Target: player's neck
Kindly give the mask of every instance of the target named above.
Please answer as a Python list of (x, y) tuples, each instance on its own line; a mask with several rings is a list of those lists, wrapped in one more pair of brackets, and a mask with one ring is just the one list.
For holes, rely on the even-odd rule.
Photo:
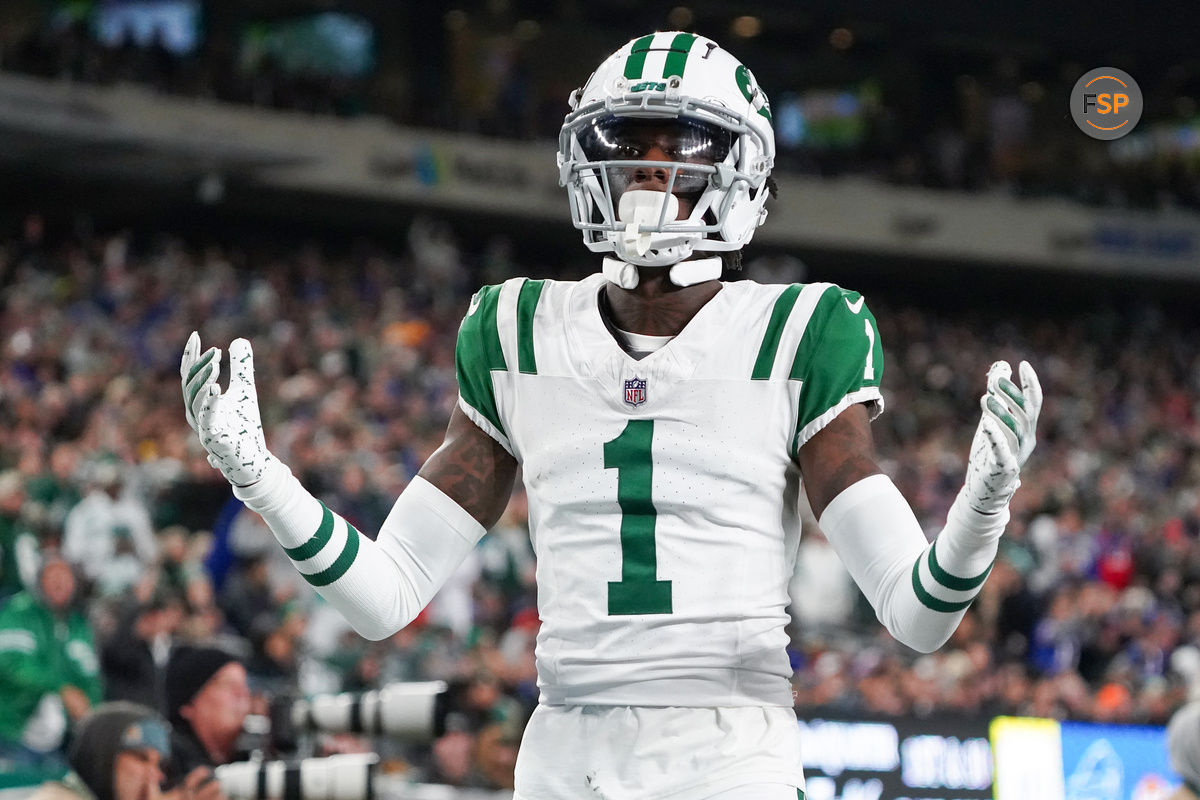
[(712, 280), (686, 287), (679, 287), (669, 281), (666, 269), (642, 269), (638, 287), (628, 290), (610, 282), (605, 285), (607, 311), (614, 325), (623, 331), (654, 336), (673, 336), (679, 334), (700, 309), (720, 291), (722, 286), (719, 280)]

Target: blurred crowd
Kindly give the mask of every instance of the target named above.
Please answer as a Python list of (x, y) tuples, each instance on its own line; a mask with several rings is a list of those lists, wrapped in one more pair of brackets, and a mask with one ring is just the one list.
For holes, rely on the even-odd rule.
[[(45, 580), (48, 565), (69, 564), (79, 641), (94, 648), (99, 667), (65, 706), (68, 716), (103, 697), (162, 707), (162, 670), (169, 651), (184, 644), (219, 644), (240, 656), (258, 699), (359, 690), (405, 680), (447, 679), (455, 689), (446, 731), (428, 751), (380, 751), (424, 778), (468, 786), (509, 787), (522, 724), (537, 698), (533, 648), (539, 625), (525, 496), (517, 489), (503, 518), (417, 621), (384, 642), (364, 642), (298, 576), (260, 519), (236, 502), (183, 420), (178, 369), (181, 347), (193, 327), (211, 344), (245, 336), (254, 342), (258, 391), (269, 445), (317, 496), (369, 536), (378, 529), (396, 496), (440, 442), (456, 395), (452, 344), (473, 288), (515, 274), (576, 278), (595, 267), (581, 258), (557, 275), (514, 261), (502, 241), (464, 245), (445, 223), (417, 218), (403, 247), (209, 239), (78, 233), (52, 239), (36, 214), (0, 247), (0, 598), (0, 688), (10, 608), (62, 603)], [(796, 706), (871, 715), (1013, 714), (1160, 724), (1200, 683), (1200, 352), (1195, 322), (1149, 307), (1073, 312), (927, 307), (868, 294), (886, 350), (885, 413), (874, 427), (882, 461), (932, 536), (961, 484), (984, 374), (991, 360), (1028, 358), (1039, 370), (1046, 395), (1037, 449), (1025, 474), (994, 571), (952, 641), (936, 654), (919, 656), (895, 643), (880, 626), (810, 519), (802, 541), (793, 588), (792, 658)], [(779, 262), (750, 262), (746, 278), (786, 275)]]
[[(822, 176), (865, 175), (892, 183), (958, 191), (1005, 193), (1020, 197), (1063, 196), (1092, 206), (1200, 209), (1200, 112), (1194, 100), (1200, 72), (1189, 60), (1163, 66), (1152, 41), (1130, 40), (1119, 65), (1135, 73), (1146, 99), (1142, 122), (1132, 134), (1115, 142), (1098, 142), (1082, 134), (1069, 119), (1066, 99), (1079, 76), (1096, 66), (1016, 35), (993, 42), (987, 29), (960, 40), (929, 32), (911, 37), (882, 19), (850, 28), (814, 19), (775, 30), (731, 27), (731, 13), (700, 17), (682, 5), (665, 14), (614, 0), (587, 11), (567, 1), (534, 13), (509, 0), (480, 0), (433, 12), (408, 9), (401, 25), (354, 17), (375, 34), (368, 68), (349, 70), (321, 64), (296, 64), (256, 46), (251, 25), (197, 36), (195, 49), (170, 48), (162, 35), (99, 37), (86, 4), (64, 3), (38, 21), (0, 31), (0, 66), (14, 71), (89, 83), (135, 82), (161, 91), (271, 108), (347, 116), (372, 113), (409, 125), (445, 128), (508, 138), (553, 139), (562, 123), (568, 96), (605, 56), (635, 32), (683, 28), (715, 37), (751, 67), (772, 101), (781, 169)], [(300, 12), (255, 21), (302, 19)]]

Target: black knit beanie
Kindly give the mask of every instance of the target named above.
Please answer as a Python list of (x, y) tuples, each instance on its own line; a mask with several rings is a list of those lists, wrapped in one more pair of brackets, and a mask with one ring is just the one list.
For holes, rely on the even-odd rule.
[(148, 748), (158, 750), (165, 760), (169, 755), (169, 737), (167, 724), (156, 711), (145, 706), (123, 701), (98, 705), (81, 721), (75, 733), (68, 751), (68, 763), (86, 786), (94, 793), (98, 800), (114, 800), (114, 764), (117, 754), (123, 750)]
[(222, 649), (207, 647), (188, 647), (179, 648), (172, 653), (165, 671), (165, 696), (167, 717), (172, 724), (187, 723), (180, 715), (180, 709), (188, 704), (217, 671), (229, 663), (239, 661), (236, 657)]

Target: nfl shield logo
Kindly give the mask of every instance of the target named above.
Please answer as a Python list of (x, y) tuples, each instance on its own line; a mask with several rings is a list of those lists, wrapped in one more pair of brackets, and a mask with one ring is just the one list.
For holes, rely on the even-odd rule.
[(646, 401), (646, 380), (635, 377), (624, 382), (624, 399), (627, 404), (634, 407), (641, 405)]

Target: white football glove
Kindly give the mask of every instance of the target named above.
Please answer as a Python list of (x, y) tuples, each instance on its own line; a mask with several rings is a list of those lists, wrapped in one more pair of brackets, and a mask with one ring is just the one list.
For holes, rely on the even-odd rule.
[(258, 482), (274, 458), (266, 448), (254, 382), (253, 356), (249, 342), (243, 338), (234, 339), (229, 348), (231, 375), (228, 388), (223, 394), (217, 382), (220, 370), (221, 352), (217, 347), (210, 348), (201, 355), (199, 334), (193, 331), (185, 346), (180, 368), (186, 416), (208, 454), (208, 463), (221, 471), (229, 482), (236, 486), (247, 486)]
[(1012, 371), (1008, 362), (998, 361), (993, 364), (987, 373), (987, 390), (981, 399), (982, 417), (972, 442), (964, 490), (969, 506), (982, 513), (994, 514), (1003, 510), (1020, 484), (1020, 470), (1034, 449), (1036, 425), (1042, 402), (1042, 391), (1035, 372), (1028, 362), (1022, 361), (1019, 366), (1021, 385), (1019, 389), (1011, 380)]

